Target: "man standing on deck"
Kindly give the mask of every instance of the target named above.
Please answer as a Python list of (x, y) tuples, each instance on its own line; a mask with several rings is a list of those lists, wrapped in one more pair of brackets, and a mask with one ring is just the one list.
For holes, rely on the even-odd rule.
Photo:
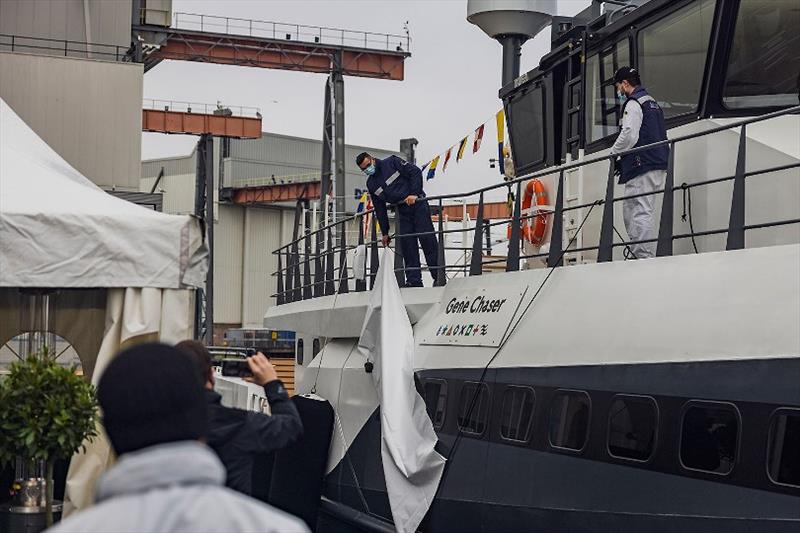
[[(367, 177), (366, 184), (370, 194), (382, 235), (382, 244), (388, 246), (390, 239), (389, 234), (390, 230), (387, 212), (387, 203), (396, 205), (402, 255), (405, 263), (407, 287), (423, 287), (419, 253), (419, 244), (422, 247), (428, 267), (435, 282), (437, 276), (438, 256), (438, 245), (431, 219), (430, 209), (423, 190), (422, 172), (418, 167), (393, 155), (380, 161), (364, 151), (356, 157), (356, 163)], [(425, 233), (425, 235), (402, 237), (402, 235)]]
[[(638, 71), (630, 67), (622, 67), (615, 74), (614, 78), (616, 90), (623, 107), (620, 133), (611, 150), (612, 154), (662, 141), (667, 139), (663, 112), (653, 97), (649, 95), (642, 86)], [(629, 196), (655, 192), (663, 188), (668, 161), (669, 149), (665, 144), (650, 149), (620, 156), (618, 163), (619, 184), (625, 184), (624, 195)], [(626, 230), (631, 241), (641, 241), (655, 238), (653, 214), (656, 193), (623, 200), (623, 217)], [(641, 259), (655, 257), (656, 242), (629, 245), (634, 259)]]

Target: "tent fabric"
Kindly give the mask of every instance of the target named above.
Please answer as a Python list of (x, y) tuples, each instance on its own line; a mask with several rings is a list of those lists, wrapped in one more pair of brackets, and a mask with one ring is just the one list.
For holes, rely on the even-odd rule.
[(400, 533), (414, 533), (432, 504), (444, 470), (445, 460), (435, 449), (437, 438), (423, 399), (417, 392), (414, 382), (414, 342), (413, 331), (394, 272), (392, 252), (386, 249), (372, 290), (358, 346), (359, 350), (374, 363), (372, 376), (380, 402), (381, 430), (381, 455), (388, 496), (396, 530)]
[(107, 194), (71, 166), (39, 137), (4, 101), (0, 98), (0, 287), (79, 288), (113, 288), (146, 287), (178, 289), (203, 286), (207, 265), (203, 223), (194, 217), (159, 213)]
[[(105, 330), (92, 376), (92, 384), (97, 385), (104, 369), (121, 350), (138, 343), (158, 341), (173, 344), (185, 339), (193, 338), (194, 290), (167, 290), (151, 288), (131, 288), (126, 289), (109, 289), (107, 295)], [(65, 516), (72, 512), (88, 507), (93, 501), (95, 485), (99, 477), (113, 462), (113, 452), (100, 424), (98, 423), (99, 436), (86, 443), (86, 451), (73, 456), (67, 476), (64, 510)], [(158, 368), (142, 368), (141, 372), (157, 372)]]

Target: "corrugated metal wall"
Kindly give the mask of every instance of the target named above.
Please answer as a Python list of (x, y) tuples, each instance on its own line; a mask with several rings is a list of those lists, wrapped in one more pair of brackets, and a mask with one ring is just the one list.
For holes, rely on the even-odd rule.
[(221, 205), (219, 220), (214, 227), (214, 321), (218, 323), (242, 323), (242, 281), (244, 208), (237, 206)]
[(243, 306), (242, 319), (243, 327), (263, 327), (263, 319), (266, 309), (276, 301), (270, 296), (276, 292), (276, 278), (270, 275), (277, 269), (277, 259), (271, 252), (280, 246), (280, 239), (281, 211), (272, 209), (248, 208), (246, 215), (249, 219), (243, 236), (247, 250), (245, 254), (247, 258), (243, 275)]
[(146, 160), (141, 163), (141, 178), (156, 177), (159, 173), (162, 167), (166, 176), (181, 174), (195, 174), (196, 170), (195, 154), (196, 147), (189, 155), (177, 157)]
[[(171, 175), (165, 175), (159, 183), (156, 192), (161, 192), (163, 196), (163, 201), (162, 208), (163, 212), (171, 214), (194, 214), (195, 182), (195, 175), (193, 174)], [(156, 179), (154, 176), (140, 179), (140, 191), (149, 193)]]

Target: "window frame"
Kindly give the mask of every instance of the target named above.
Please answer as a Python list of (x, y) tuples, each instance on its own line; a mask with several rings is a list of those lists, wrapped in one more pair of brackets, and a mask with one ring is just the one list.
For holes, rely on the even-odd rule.
[[(730, 476), (736, 470), (736, 466), (740, 457), (743, 428), (742, 423), (741, 413), (738, 407), (732, 402), (712, 400), (699, 400), (693, 399), (685, 402), (681, 409), (680, 428), (678, 438), (678, 463), (683, 470), (709, 475), (724, 477)], [(682, 447), (684, 428), (684, 422), (686, 414), (689, 409), (698, 405), (719, 408), (719, 406), (730, 407), (735, 414), (737, 420), (738, 428), (735, 449), (735, 459), (731, 468), (728, 472), (724, 473), (688, 467), (683, 463), (682, 456)]]
[[(608, 456), (616, 460), (628, 461), (643, 464), (647, 464), (653, 461), (658, 450), (661, 415), (659, 406), (657, 401), (654, 397), (647, 395), (642, 395), (623, 393), (617, 393), (610, 399), (608, 418), (607, 416), (606, 449)], [(652, 403), (655, 408), (655, 430), (653, 448), (648, 458), (644, 460), (627, 457), (619, 456), (611, 452), (610, 447), (611, 421), (611, 408), (616, 400), (621, 397), (637, 399), (638, 400), (646, 400)]]
[[(441, 423), (437, 424), (434, 419), (431, 420), (434, 430), (442, 430), (447, 419), (448, 384), (447, 380), (442, 378), (426, 378), (422, 380), (423, 390), (426, 394), (425, 387), (429, 382), (436, 382), (441, 383), (440, 391), (444, 390), (444, 393), (439, 395), (444, 397), (444, 403), (442, 411), (442, 416)], [(427, 409), (427, 399), (423, 397), (426, 401), (426, 411)], [(438, 404), (438, 398), (437, 400), (437, 406)]]
[[(586, 391), (574, 389), (566, 389), (560, 388), (553, 391), (547, 415), (547, 442), (549, 447), (553, 449), (570, 453), (581, 455), (586, 451), (589, 446), (591, 435), (591, 427), (593, 407), (590, 394)], [(550, 426), (555, 398), (562, 393), (572, 394), (573, 393), (583, 395), (588, 399), (588, 409), (586, 435), (583, 445), (580, 449), (569, 448), (561, 446), (557, 446), (552, 443), (550, 432)]]
[[(498, 425), (498, 429), (501, 441), (503, 441), (518, 445), (527, 445), (531, 441), (534, 431), (535, 414), (537, 402), (536, 392), (532, 386), (524, 385), (507, 385), (503, 393), (503, 399), (500, 406), (500, 422)], [(533, 408), (532, 408), (529, 420), (527, 436), (524, 440), (507, 437), (503, 434), (503, 415), (506, 399), (506, 395), (514, 389), (529, 390), (533, 400)]]
[[(527, 86), (522, 88), (520, 92), (507, 99), (504, 103), (504, 111), (506, 119), (506, 126), (508, 137), (511, 147), (511, 153), (514, 163), (515, 172), (519, 176), (532, 172), (545, 167), (548, 161), (550, 135), (548, 132), (549, 118), (546, 74), (533, 79)], [(519, 142), (511, 142), (511, 130), (508, 126), (510, 116), (513, 121), (513, 113), (510, 113), (512, 100), (517, 99), (522, 99), (530, 93), (537, 90), (541, 90), (542, 128), (541, 136), (542, 142), (542, 154), (541, 158), (527, 163), (521, 167), (517, 165), (518, 158), (516, 146)]]
[(633, 67), (638, 68), (638, 50), (634, 47), (638, 45), (634, 30), (629, 29), (608, 37), (608, 42), (603, 46), (598, 46), (585, 50), (585, 59), (583, 67), (583, 75), (582, 114), (584, 147), (585, 153), (589, 154), (600, 151), (613, 145), (613, 139), (618, 135), (618, 131), (591, 141), (589, 130), (593, 125), (589, 116), (589, 98), (594, 99), (595, 86), (589, 87), (588, 83), (590, 75), (589, 68), (589, 58), (597, 55), (600, 62), (599, 56), (602, 51), (611, 47), (612, 43), (616, 48), (622, 41), (627, 41), (629, 58)]
[(767, 429), (766, 446), (766, 451), (764, 463), (767, 477), (772, 484), (783, 487), (794, 489), (800, 488), (800, 484), (796, 485), (775, 480), (771, 475), (770, 470), (770, 455), (772, 440), (772, 428), (776, 417), (783, 412), (787, 411), (795, 413), (800, 417), (800, 408), (794, 407), (778, 407), (770, 415)]
[[(485, 382), (471, 381), (464, 381), (461, 385), (459, 392), (459, 398), (456, 416), (456, 425), (460, 433), (481, 438), (487, 434), (490, 425), (491, 413), (491, 390)], [(486, 393), (487, 402), (486, 415), (483, 431), (479, 433), (469, 430), (466, 426), (462, 426), (459, 421), (461, 412), (461, 397), (464, 392), (464, 389), (470, 385), (476, 385), (480, 389), (482, 388)], [(480, 409), (478, 409), (478, 416), (480, 413)]]

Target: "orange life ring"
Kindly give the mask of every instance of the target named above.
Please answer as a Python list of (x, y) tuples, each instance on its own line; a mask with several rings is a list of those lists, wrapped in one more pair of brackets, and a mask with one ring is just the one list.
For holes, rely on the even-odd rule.
[[(521, 228), (522, 232), (521, 237), (535, 246), (539, 246), (544, 242), (547, 226), (547, 213), (541, 211), (530, 218), (527, 218)], [(534, 196), (535, 197), (537, 206), (544, 206), (548, 205), (548, 196), (543, 183), (538, 179), (532, 179), (526, 185), (521, 207), (522, 213), (530, 209), (533, 203)], [(509, 238), (511, 234), (511, 226), (509, 225), (507, 233)]]

